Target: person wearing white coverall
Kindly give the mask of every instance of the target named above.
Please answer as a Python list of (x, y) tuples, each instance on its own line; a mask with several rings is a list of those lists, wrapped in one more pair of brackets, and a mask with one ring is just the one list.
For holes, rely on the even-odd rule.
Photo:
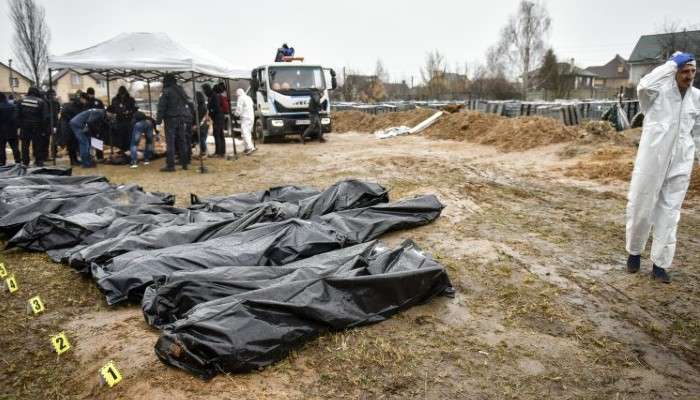
[(638, 96), (641, 109), (645, 116), (644, 125), (633, 172), (628, 196), (626, 230), (626, 249), (629, 255), (627, 269), (631, 274), (640, 270), (640, 256), (644, 249), (653, 226), (653, 237), (650, 257), (653, 263), (652, 277), (670, 284), (670, 277), (667, 272), (672, 263), (676, 246), (676, 231), (680, 216), (680, 210), (688, 187), (695, 156), (696, 145), (700, 150), (700, 90), (692, 86), (696, 71), (695, 59), (692, 54), (676, 52), (671, 59), (642, 78), (638, 86)]
[(237, 96), (237, 104), (235, 114), (240, 118), (241, 134), (244, 144), (244, 154), (249, 155), (256, 150), (252, 140), (252, 132), (254, 121), (254, 107), (252, 99), (247, 95), (243, 89), (239, 88), (236, 92)]

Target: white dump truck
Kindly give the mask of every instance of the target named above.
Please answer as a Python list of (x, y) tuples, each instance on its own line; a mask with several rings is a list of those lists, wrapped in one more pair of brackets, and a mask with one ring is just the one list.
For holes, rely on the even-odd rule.
[(264, 143), (274, 137), (281, 137), (294, 134), (298, 135), (304, 131), (310, 123), (308, 105), (312, 88), (321, 90), (321, 103), (325, 106), (320, 115), (323, 132), (331, 132), (330, 97), (330, 91), (336, 89), (337, 85), (335, 71), (329, 68), (325, 68), (320, 65), (312, 65), (299, 62), (279, 62), (260, 66), (252, 71), (249, 93), (255, 104), (255, 121), (253, 134), (258, 141)]

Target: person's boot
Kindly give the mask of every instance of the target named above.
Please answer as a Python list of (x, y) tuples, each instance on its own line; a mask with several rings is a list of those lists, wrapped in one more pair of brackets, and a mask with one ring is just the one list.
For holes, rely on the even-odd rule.
[(300, 137), (301, 144), (304, 145), (305, 143), (305, 139), (304, 134), (301, 134)]
[(664, 283), (669, 284), (671, 283), (671, 279), (669, 275), (666, 270), (666, 269), (658, 267), (654, 263), (653, 268), (651, 274), (652, 279), (657, 280), (659, 280)]
[(639, 255), (631, 255), (631, 253), (628, 257), (627, 264), (627, 271), (630, 273), (635, 273), (639, 271), (640, 270), (641, 256)]
[(175, 172), (175, 168), (173, 167), (165, 166), (160, 169), (160, 172)]
[(324, 135), (320, 135), (319, 138), (319, 142), (321, 143), (325, 143), (326, 141), (326, 139), (322, 136)]

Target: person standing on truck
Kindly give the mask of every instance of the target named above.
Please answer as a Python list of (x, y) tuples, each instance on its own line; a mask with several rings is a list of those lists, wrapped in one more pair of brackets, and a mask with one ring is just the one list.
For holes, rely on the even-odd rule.
[(257, 150), (254, 145), (252, 139), (252, 130), (254, 122), (254, 107), (252, 99), (248, 96), (242, 88), (238, 88), (236, 92), (237, 96), (237, 105), (235, 113), (240, 119), (241, 134), (245, 147), (244, 154), (249, 155)]
[(325, 100), (322, 104), (320, 100), (321, 96), (319, 89), (312, 88), (309, 103), (309, 125), (301, 136), (302, 145), (304, 144), (306, 139), (309, 139), (317, 135), (321, 143), (325, 142), (320, 116), (320, 111), (325, 107)]
[(188, 148), (186, 135), (190, 132), (190, 128), (192, 121), (192, 111), (188, 105), (190, 101), (183, 89), (177, 84), (175, 76), (171, 74), (166, 74), (163, 79), (163, 91), (158, 103), (156, 120), (158, 125), (165, 121), (166, 151), (166, 166), (160, 169), (161, 172), (175, 172), (175, 148), (177, 145), (179, 152), (180, 160), (183, 170), (188, 170), (189, 156), (190, 152)]
[(650, 232), (653, 226), (653, 240), (651, 248), (651, 258), (653, 265), (651, 277), (670, 284), (671, 279), (667, 272), (672, 263), (676, 246), (676, 233), (682, 204), (688, 187), (696, 153), (696, 146), (700, 146), (700, 90), (692, 86), (696, 73), (696, 63), (693, 54), (676, 52), (669, 60), (642, 78), (637, 88), (640, 106), (645, 115), (644, 126), (637, 153), (628, 196), (626, 230), (626, 249), (628, 253), (627, 271), (634, 274), (640, 270), (640, 256), (646, 245)]

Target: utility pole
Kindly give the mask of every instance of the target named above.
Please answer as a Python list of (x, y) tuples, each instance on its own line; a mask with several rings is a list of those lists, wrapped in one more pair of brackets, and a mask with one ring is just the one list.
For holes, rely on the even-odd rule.
[(13, 73), (12, 66), (12, 59), (9, 59), (9, 63), (8, 61), (9, 67), (9, 87), (10, 85), (11, 92), (13, 99), (15, 98), (14, 85)]

